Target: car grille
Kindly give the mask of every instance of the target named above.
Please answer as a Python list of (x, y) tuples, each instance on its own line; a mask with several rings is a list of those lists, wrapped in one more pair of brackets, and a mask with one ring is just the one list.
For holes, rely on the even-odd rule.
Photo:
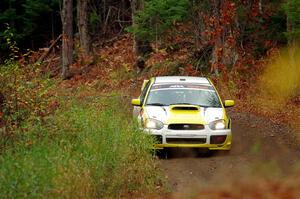
[(202, 144), (206, 143), (206, 138), (166, 138), (166, 142), (169, 144)]
[(204, 125), (202, 124), (170, 124), (169, 126), (168, 124), (168, 129), (175, 130), (202, 130), (204, 129)]

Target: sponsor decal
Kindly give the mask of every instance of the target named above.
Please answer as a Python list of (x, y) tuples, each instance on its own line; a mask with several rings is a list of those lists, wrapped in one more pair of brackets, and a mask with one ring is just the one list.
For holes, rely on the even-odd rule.
[(213, 90), (214, 90), (212, 86), (208, 85), (194, 84), (190, 84), (184, 83), (186, 84), (156, 84), (152, 86), (151, 90), (164, 89), (170, 89), (179, 88), (196, 89)]

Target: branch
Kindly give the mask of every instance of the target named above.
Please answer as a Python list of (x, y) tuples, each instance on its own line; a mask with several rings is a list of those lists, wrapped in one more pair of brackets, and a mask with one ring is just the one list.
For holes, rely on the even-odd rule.
[(60, 35), (56, 38), (56, 39), (50, 46), (48, 49), (48, 50), (45, 51), (38, 60), (37, 63), (42, 63), (44, 60), (49, 54), (58, 41), (62, 38), (62, 34)]

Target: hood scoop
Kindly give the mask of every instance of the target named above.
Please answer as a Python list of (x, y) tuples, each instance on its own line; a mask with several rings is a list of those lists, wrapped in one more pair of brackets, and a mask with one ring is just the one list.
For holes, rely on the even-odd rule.
[(201, 109), (197, 106), (193, 105), (171, 105), (170, 108), (171, 111), (195, 111), (199, 112), (200, 110)]
[(201, 116), (200, 111), (200, 107), (195, 105), (191, 105), (180, 104), (176, 105), (171, 105), (170, 107), (169, 116), (167, 122), (167, 124), (203, 124), (204, 122), (202, 117)]

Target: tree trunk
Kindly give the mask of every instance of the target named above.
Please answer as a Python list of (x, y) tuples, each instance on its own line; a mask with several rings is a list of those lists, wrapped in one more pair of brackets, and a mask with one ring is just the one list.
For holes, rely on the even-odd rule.
[(263, 14), (263, 4), (262, 0), (259, 0), (258, 4), (260, 16), (261, 15)]
[[(220, 55), (221, 54), (222, 54), (222, 46), (223, 41), (222, 40), (222, 35), (223, 33), (218, 32), (214, 39), (214, 46), (212, 52), (211, 68), (211, 72), (214, 72), (217, 76), (219, 73)], [(218, 20), (219, 20), (221, 15), (220, 11), (222, 4), (222, 0), (213, 0), (213, 16)], [(219, 21), (218, 24), (215, 28), (219, 28), (220, 26)]]
[(89, 0), (78, 0), (77, 7), (78, 28), (80, 41), (80, 44), (84, 54), (88, 56), (91, 52), (91, 45), (89, 31), (89, 24), (88, 6)]
[[(138, 71), (138, 72), (144, 69), (145, 59), (147, 54), (149, 54), (152, 50), (151, 46), (149, 41), (139, 38), (135, 35), (134, 36), (133, 51), (137, 59), (136, 64), (136, 68)], [(132, 18), (132, 25), (134, 26), (138, 26), (138, 25), (135, 19), (135, 15), (136, 15), (138, 11), (140, 11), (144, 9), (144, 0), (131, 0)]]
[(63, 38), (62, 41), (62, 75), (63, 79), (66, 79), (70, 77), (69, 67), (72, 63), (73, 59), (73, 24), (72, 26), (73, 18), (73, 0), (63, 0), (62, 19)]

